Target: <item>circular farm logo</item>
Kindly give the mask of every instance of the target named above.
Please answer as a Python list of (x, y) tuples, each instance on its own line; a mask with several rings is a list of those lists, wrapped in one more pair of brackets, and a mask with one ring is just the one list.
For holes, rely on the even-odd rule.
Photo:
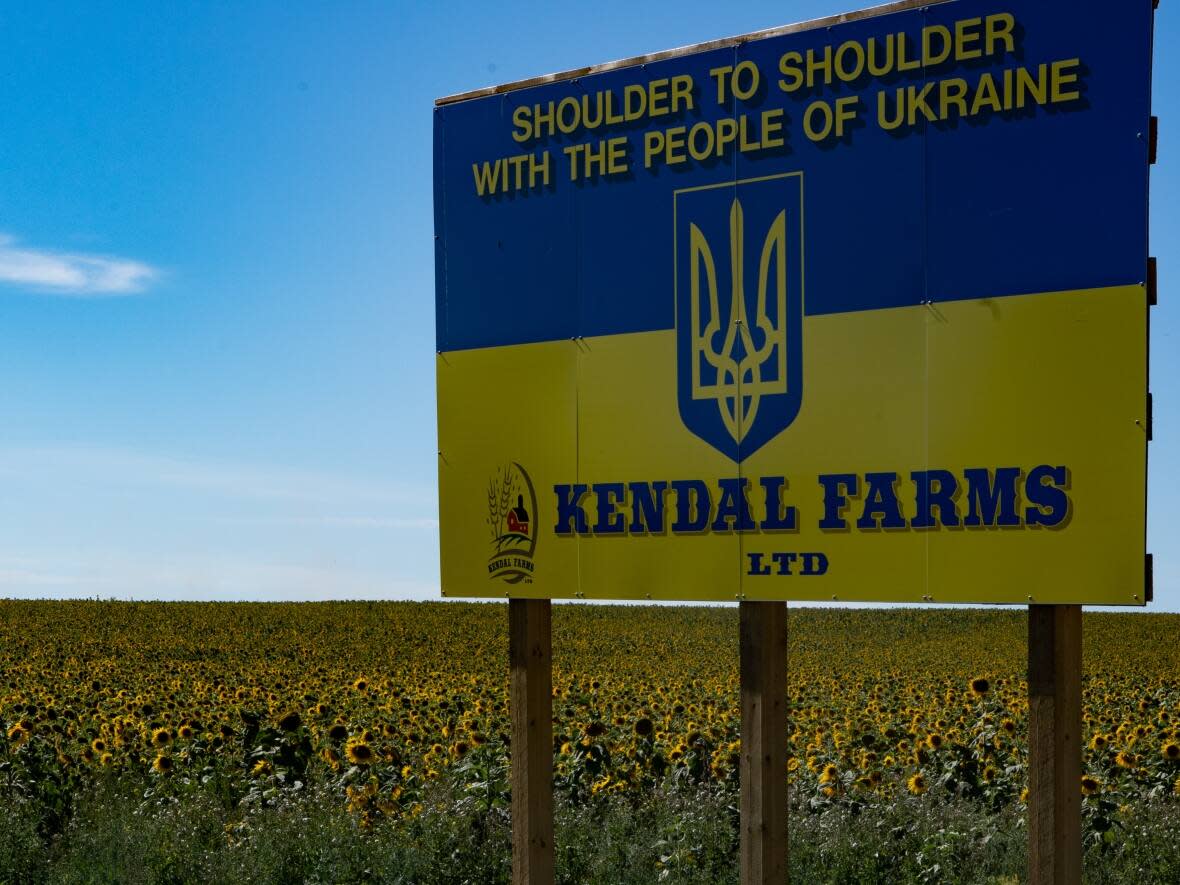
[(528, 474), (518, 462), (511, 462), (492, 476), (488, 488), (488, 522), (491, 538), (491, 552), (488, 562), (489, 579), (502, 580), (510, 584), (531, 583), (537, 537), (537, 506), (534, 486)]

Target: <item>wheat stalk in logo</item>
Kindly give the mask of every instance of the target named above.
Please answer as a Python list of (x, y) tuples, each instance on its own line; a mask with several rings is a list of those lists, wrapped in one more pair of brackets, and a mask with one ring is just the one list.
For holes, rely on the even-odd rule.
[[(691, 305), (692, 319), (692, 399), (716, 399), (723, 423), (736, 443), (740, 443), (754, 422), (762, 396), (787, 393), (786, 286), (786, 212), (782, 210), (773, 221), (763, 243), (760, 258), (754, 326), (748, 322), (744, 275), (744, 216), (740, 201), (735, 198), (730, 207), (729, 230), (732, 291), (729, 315), (723, 330), (716, 269), (711, 248), (697, 224), (690, 224)], [(715, 379), (710, 383), (701, 379), (702, 357), (715, 371)], [(706, 303), (701, 302), (701, 269), (705, 275)], [(776, 270), (772, 287), (768, 269), (773, 259)], [(715, 343), (718, 336), (724, 334), (719, 348)], [(702, 306), (707, 310), (702, 328)]]
[(510, 464), (489, 481), (488, 494), (489, 515), (487, 522), (491, 530), (492, 544), (498, 553), (507, 546), (530, 541), (527, 532), (522, 534), (520, 523), (515, 517), (513, 505), (517, 496), (517, 478)]

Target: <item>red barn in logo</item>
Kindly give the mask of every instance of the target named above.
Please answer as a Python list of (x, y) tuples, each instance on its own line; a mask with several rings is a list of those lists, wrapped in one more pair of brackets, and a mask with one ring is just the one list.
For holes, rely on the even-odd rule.
[(527, 511), (523, 506), (523, 495), (518, 495), (518, 499), (517, 506), (510, 511), (507, 516), (507, 527), (509, 532), (519, 534), (525, 536), (529, 536), (529, 515)]

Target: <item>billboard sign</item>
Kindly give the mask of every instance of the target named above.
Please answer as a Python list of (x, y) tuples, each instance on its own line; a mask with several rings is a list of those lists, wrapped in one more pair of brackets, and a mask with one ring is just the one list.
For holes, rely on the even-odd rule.
[(1147, 390), (1147, 220), (1152, 2), (952, 0), (935, 4), (911, 2), (441, 99), (435, 109), (434, 155), (440, 495), (443, 593), (450, 596), (1143, 604), (1146, 477), (1150, 417)]

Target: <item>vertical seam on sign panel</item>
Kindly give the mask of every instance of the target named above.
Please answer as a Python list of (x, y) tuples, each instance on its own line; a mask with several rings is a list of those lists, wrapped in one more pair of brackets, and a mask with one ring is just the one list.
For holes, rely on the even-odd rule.
[[(575, 349), (574, 381), (575, 385), (574, 396), (574, 436), (575, 474), (574, 485), (575, 491), (582, 481), (581, 442), (581, 364), (583, 355), (580, 343), (576, 338), (577, 331), (575, 328), (575, 338), (570, 343)], [(576, 523), (574, 533), (576, 556), (576, 585), (574, 589), (574, 598), (581, 598), (583, 577), (581, 556), (584, 533), (577, 531)]]
[[(582, 364), (584, 355), (581, 336), (583, 331), (583, 271), (582, 266), (583, 252), (581, 238), (581, 212), (583, 207), (579, 195), (582, 191), (577, 188), (571, 188), (571, 221), (573, 229), (574, 266), (574, 325), (571, 343), (574, 347), (575, 419), (575, 487), (582, 482), (583, 467), (581, 457), (581, 404)], [(576, 557), (576, 575), (575, 598), (584, 598), (582, 557), (583, 533), (575, 531)]]
[[(438, 511), (440, 522), (439, 543), (440, 591), (445, 597), (446, 593), (443, 581), (443, 547), (441, 531), (443, 499), (441, 489), (442, 473), (444, 466), (441, 418), (442, 389), (439, 380), (439, 357), (443, 352), (443, 345), (449, 344), (448, 324), (449, 312), (448, 308), (449, 274), (447, 263), (446, 205), (445, 127), (443, 117), (444, 109), (436, 107), (434, 112), (439, 115), (437, 124), (438, 154), (436, 160), (441, 168), (435, 168), (435, 175), (439, 177), (438, 205), (436, 209), (436, 249), (442, 249), (442, 262), (441, 310), (436, 308), (436, 369), (435, 373), (436, 395), (436, 446), (439, 453), (436, 469), (439, 480)], [(436, 278), (436, 299), (440, 299), (439, 282)], [(438, 273), (438, 258), (436, 253), (435, 260), (435, 272)]]
[[(441, 207), (440, 211), (442, 232), (440, 241), (443, 254), (443, 302), (442, 307), (443, 341), (449, 344), (449, 251), (447, 247), (447, 227), (446, 223), (447, 209), (445, 142), (445, 127), (443, 118), (440, 116), (439, 129), (439, 150), (442, 167), (442, 174), (440, 186), (441, 192)], [(440, 107), (436, 112), (440, 114), (446, 113)]]
[[(733, 471), (741, 485), (748, 469), (744, 461), (745, 435), (748, 429), (744, 408), (743, 379), (740, 370), (735, 380), (737, 397), (734, 404), (737, 430), (736, 455)], [(736, 542), (735, 573), (735, 587), (740, 598), (744, 601), (747, 589), (743, 574), (743, 564), (746, 541), (744, 533), (736, 530), (739, 521), (735, 520), (733, 536)], [(738, 202), (738, 189), (742, 176), (742, 153), (740, 146), (734, 151), (730, 184), (732, 188), (730, 195), (731, 204)], [(743, 43), (737, 40), (731, 48), (730, 61), (735, 78), (737, 68), (741, 61)], [(731, 119), (737, 120), (738, 115), (738, 100), (731, 83), (728, 98), (728, 111)], [(738, 292), (735, 283), (731, 279), (731, 291), (736, 302)]]
[[(927, 309), (918, 311), (923, 320), (924, 354), (923, 402), (923, 470), (927, 472), (925, 482), (929, 483), (931, 410), (930, 397), (931, 378), (930, 357), (931, 300), (929, 274), (930, 245), (929, 148), (929, 122), (923, 118), (922, 129), (922, 236), (922, 293)], [(931, 596), (930, 565), (930, 533), (926, 531), (923, 535), (924, 559), (923, 566), (924, 576), (923, 595), (928, 602)], [(923, 8), (920, 13), (923, 28), (927, 25), (928, 9)], [(924, 61), (922, 85), (924, 89), (929, 75)]]
[[(1145, 231), (1149, 268), (1157, 272), (1151, 275), (1156, 277), (1155, 295), (1158, 302), (1158, 270), (1150, 267), (1155, 261), (1151, 257), (1151, 232), (1150, 217), (1152, 166), (1159, 158), (1152, 153), (1158, 153), (1158, 120), (1153, 113), (1154, 94), (1154, 55), (1157, 0), (1149, 11), (1146, 60), (1148, 68), (1147, 77), (1147, 108), (1148, 124), (1144, 185)], [(1144, 309), (1144, 334), (1146, 339), (1144, 357), (1144, 403), (1149, 412), (1145, 416), (1148, 431), (1145, 435), (1143, 453), (1143, 548), (1147, 557), (1148, 538), (1147, 534), (1150, 488), (1149, 477), (1153, 404), (1151, 392), (1151, 307), (1150, 291), (1146, 291)], [(1145, 586), (1143, 592), (1143, 605), (1148, 604), (1147, 594), (1155, 588)]]
[[(736, 448), (733, 470), (740, 484), (747, 470), (743, 460), (747, 427), (747, 419), (744, 413), (744, 399), (742, 374), (739, 370), (735, 379), (736, 397), (734, 403), (735, 425), (737, 429)], [(733, 536), (736, 542), (735, 573), (736, 590), (741, 600), (745, 600), (747, 587), (742, 574), (742, 566), (746, 540), (742, 532), (737, 531), (737, 521), (735, 521)], [(742, 176), (743, 155), (740, 146), (734, 152), (728, 184), (730, 188), (729, 200), (731, 205), (738, 203), (739, 195), (738, 189)], [(727, 104), (721, 108), (720, 113), (728, 113), (731, 119), (738, 119), (738, 100), (731, 81), (727, 97)], [(734, 77), (741, 58), (742, 41), (736, 41), (729, 49), (729, 60)], [(738, 291), (736, 282), (731, 279), (731, 290), (733, 301), (737, 303)], [(734, 268), (743, 280), (745, 273), (739, 264)], [(697, 358), (694, 341), (693, 348), (694, 363)], [(740, 238), (744, 240), (744, 228)], [(738, 248), (731, 244), (731, 250)], [(697, 307), (693, 305), (694, 314)], [(741, 294), (744, 300), (744, 290)]]
[[(677, 415), (683, 425), (684, 419), (681, 413), (680, 390), (681, 330), (680, 332), (679, 251), (678, 204), (679, 194), (684, 190), (673, 188), (673, 303), (674, 307), (673, 326), (675, 333), (674, 350), (676, 359), (677, 407)], [(694, 381), (696, 370), (687, 359), (684, 367), (689, 374), (690, 389), (695, 392)], [(689, 336), (690, 346), (688, 356), (692, 357), (691, 337), (692, 324), (690, 321), (684, 334)], [(690, 263), (692, 254), (690, 249)]]

